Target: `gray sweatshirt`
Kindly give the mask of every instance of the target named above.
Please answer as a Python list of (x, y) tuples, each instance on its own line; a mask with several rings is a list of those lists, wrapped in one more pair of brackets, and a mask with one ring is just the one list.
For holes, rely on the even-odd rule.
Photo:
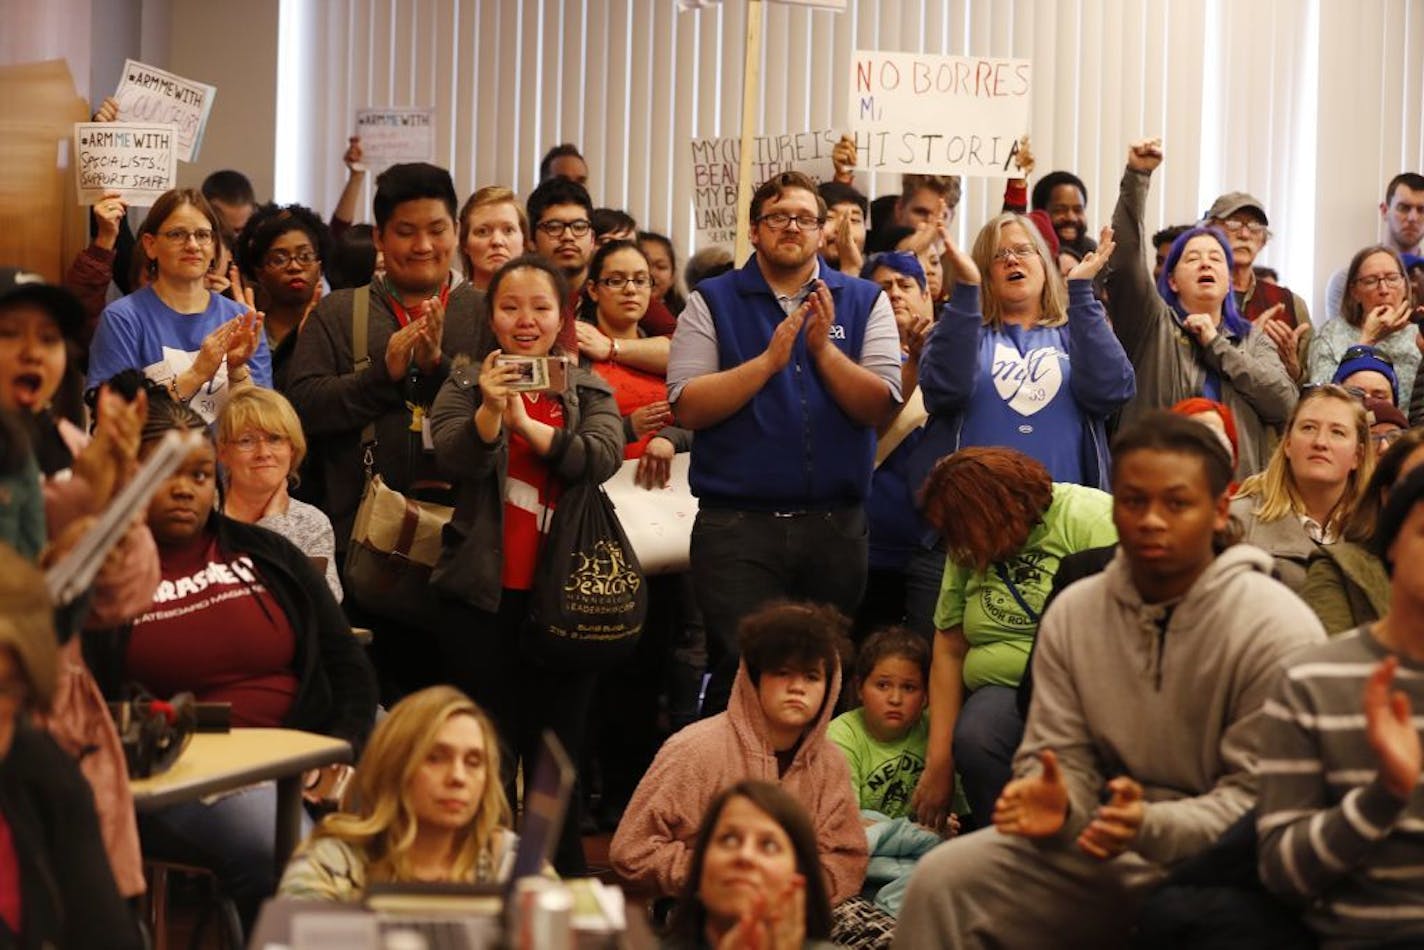
[(1326, 638), (1320, 622), (1304, 603), (1271, 576), (1272, 560), (1264, 551), (1240, 543), (1221, 554), (1181, 599), (1170, 605), (1145, 604), (1133, 584), (1121, 549), (1104, 573), (1073, 583), (1055, 600), (1041, 622), (1034, 662), (1034, 700), (1013, 769), (1018, 777), (1039, 771), (1038, 752), (1051, 748), (1057, 755), (1070, 791), (1069, 818), (1055, 844), (1069, 849), (1099, 805), (1106, 781), (1127, 774), (1143, 786), (1147, 813), (1133, 849), (1144, 859), (1168, 866), (1201, 852), (1254, 803), (1252, 767), (1256, 754), (1262, 707), (1279, 677), (1283, 657)]

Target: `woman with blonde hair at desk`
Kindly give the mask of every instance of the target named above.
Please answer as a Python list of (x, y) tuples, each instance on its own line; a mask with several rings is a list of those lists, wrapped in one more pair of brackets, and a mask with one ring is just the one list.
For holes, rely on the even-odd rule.
[(407, 696), (378, 724), (357, 767), (342, 810), (325, 818), (288, 864), (279, 887), (281, 897), (348, 902), (361, 899), (368, 883), (427, 881), (491, 883), (508, 877), (518, 837), (509, 829), (511, 813), (499, 776), (500, 761), (497, 735), (489, 718), (473, 701), (452, 686), (435, 686)]

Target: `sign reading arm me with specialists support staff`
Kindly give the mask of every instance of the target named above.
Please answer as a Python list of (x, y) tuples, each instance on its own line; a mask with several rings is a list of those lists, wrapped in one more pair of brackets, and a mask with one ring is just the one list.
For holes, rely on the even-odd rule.
[(858, 168), (874, 172), (944, 174), (990, 177), (1011, 177), (1021, 174), (1013, 160), (1021, 136), (1028, 132), (1032, 65), (1026, 59), (1000, 59), (857, 50), (851, 62), (847, 125), (857, 141)]
[(108, 191), (117, 191), (124, 200), (136, 206), (150, 206), (166, 191), (174, 187), (179, 136), (177, 128), (169, 124), (153, 125), (138, 123), (102, 122), (98, 123), (76, 123), (74, 130), (75, 167), (78, 198), (81, 204), (94, 204)]

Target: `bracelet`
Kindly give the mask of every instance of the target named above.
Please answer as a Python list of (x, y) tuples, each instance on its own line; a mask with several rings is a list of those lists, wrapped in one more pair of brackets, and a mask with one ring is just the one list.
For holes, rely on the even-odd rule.
[(611, 349), (608, 361), (612, 363), (617, 363), (619, 358), (619, 351), (618, 340), (615, 338), (610, 338)]

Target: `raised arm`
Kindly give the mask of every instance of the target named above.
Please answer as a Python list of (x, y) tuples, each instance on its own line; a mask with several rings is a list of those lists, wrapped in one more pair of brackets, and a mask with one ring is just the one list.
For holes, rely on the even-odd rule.
[(1163, 153), (1159, 139), (1146, 139), (1133, 143), (1129, 148), (1126, 168), (1121, 180), (1118, 200), (1112, 216), (1112, 225), (1116, 246), (1110, 258), (1104, 284), (1109, 300), (1108, 307), (1113, 329), (1130, 358), (1137, 359), (1145, 342), (1156, 330), (1157, 322), (1167, 316), (1167, 307), (1158, 294), (1144, 256), (1146, 241), (1144, 214), (1151, 175), (1162, 161)]
[(946, 239), (945, 258), (953, 267), (958, 276), (951, 298), (941, 309), (939, 318), (926, 339), (919, 359), (919, 383), (926, 408), (935, 415), (952, 415), (962, 410), (972, 395), (979, 373), (979, 338), (983, 324), (980, 297), (981, 276), (972, 258)]

